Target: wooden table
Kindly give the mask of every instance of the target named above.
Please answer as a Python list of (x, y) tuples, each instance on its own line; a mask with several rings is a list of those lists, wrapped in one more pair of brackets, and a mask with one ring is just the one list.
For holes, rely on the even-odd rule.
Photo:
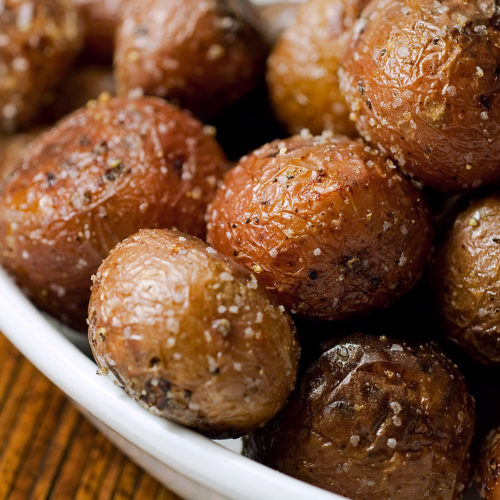
[(82, 417), (63, 394), (28, 361), (0, 334), (0, 500), (8, 499), (21, 500), (31, 499), (124, 500), (174, 500), (178, 498), (130, 461)]

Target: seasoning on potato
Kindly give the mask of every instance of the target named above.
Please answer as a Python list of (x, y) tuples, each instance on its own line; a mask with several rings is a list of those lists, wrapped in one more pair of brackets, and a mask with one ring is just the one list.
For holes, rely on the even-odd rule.
[(299, 9), (296, 20), (284, 33), (273, 50), (268, 62), (267, 78), (272, 102), (277, 115), (291, 133), (297, 133), (303, 128), (307, 128), (312, 132), (318, 134), (325, 129), (331, 129), (337, 133), (357, 136), (354, 124), (349, 118), (350, 112), (339, 87), (338, 74), (339, 64), (347, 48), (349, 31), (357, 19), (367, 0), (310, 0)]
[(355, 500), (386, 500), (415, 499), (451, 500), (463, 496), (469, 482), (469, 447), (474, 430), (474, 400), (469, 394), (463, 377), (455, 365), (433, 344), (413, 345), (383, 337), (355, 334), (329, 344), (324, 352), (307, 370), (285, 409), (262, 429), (256, 431), (247, 440), (244, 453), (251, 458), (299, 479)]
[(256, 86), (264, 71), (267, 46), (259, 31), (259, 19), (248, 0), (144, 0), (129, 0), (124, 8), (123, 20), (118, 29), (114, 63), (118, 92), (123, 94), (140, 87), (145, 93), (162, 97), (191, 110), (198, 116), (211, 117), (240, 99)]
[(432, 235), (429, 214), (421, 194), (395, 168), (393, 163), (360, 142), (328, 134), (312, 137), (305, 133), (282, 141), (278, 140), (262, 147), (243, 159), (227, 175), (209, 208), (208, 241), (215, 248), (253, 270), (264, 285), (276, 294), (280, 303), (303, 316), (334, 320), (345, 319), (379, 308), (384, 308), (414, 285), (420, 276), (430, 248)]
[(0, 131), (11, 132), (22, 126), (29, 126), (37, 114), (43, 101), (45, 94), (58, 83), (81, 46), (82, 31), (76, 11), (69, 0), (3, 0), (0, 5)]
[(437, 306), (442, 318), (445, 330), (450, 339), (459, 344), (461, 348), (483, 364), (500, 367), (500, 195), (491, 195), (474, 202), (465, 210), (459, 214), (439, 251), (431, 278), (435, 289)]
[(496, 3), (492, 0), (474, 0), (466, 2), (451, 0), (443, 3), (432, 0), (374, 0), (364, 10), (353, 31), (352, 43), (345, 57), (339, 74), (341, 84), (359, 132), (366, 140), (391, 156), (405, 172), (416, 177), (431, 187), (441, 190), (468, 190), (500, 181), (500, 95), (499, 90), (500, 36)]
[(287, 314), (257, 282), (253, 274), (220, 254), (198, 239), (175, 231), (163, 230), (142, 230), (117, 246), (104, 261), (95, 277), (89, 309), (89, 337), (94, 356), (103, 372), (111, 371), (127, 392), (154, 413), (188, 426), (214, 437), (240, 436), (264, 424), (282, 408), (295, 382), (299, 349), (293, 324)]
[(37, 139), (32, 145), (19, 167), (0, 193), (0, 261), (38, 306), (75, 327), (84, 328), (89, 295), (90, 278), (111, 249), (124, 238), (144, 227), (175, 227), (202, 237), (205, 232), (204, 212), (215, 192), (218, 181), (227, 166), (225, 156), (213, 137), (213, 131), (182, 111), (156, 98), (110, 98), (105, 93), (101, 99), (74, 113)]
[(478, 462), (475, 475), (476, 482), (481, 498), (488, 500), (498, 500), (500, 497), (500, 427), (491, 431), (484, 442)]

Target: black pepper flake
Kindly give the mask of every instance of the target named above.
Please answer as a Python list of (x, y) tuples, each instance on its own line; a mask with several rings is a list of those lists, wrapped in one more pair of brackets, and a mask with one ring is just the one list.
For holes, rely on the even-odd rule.
[(310, 279), (312, 280), (316, 280), (318, 278), (318, 274), (316, 270), (311, 270), (309, 274)]
[(359, 80), (358, 83), (358, 89), (361, 96), (363, 96), (365, 92), (365, 90), (364, 85), (362, 80)]
[(55, 183), (56, 178), (54, 173), (50, 172), (49, 171), (46, 175), (47, 182), (49, 187), (53, 186)]
[(230, 226), (233, 228), (237, 228), (237, 224), (235, 223), (234, 223)]
[(91, 192), (89, 191), (85, 191), (83, 194), (84, 198), (86, 203), (90, 203), (91, 201)]
[(83, 147), (87, 147), (91, 145), (91, 142), (88, 136), (87, 135), (83, 135), (80, 139), (79, 144)]
[(367, 99), (369, 100), (366, 100), (366, 104), (369, 109), (372, 110), (373, 108), (371, 100)]
[(157, 357), (155, 356), (151, 358), (149, 362), (149, 367), (151, 368), (159, 365), (160, 363), (160, 359)]
[(274, 178), (272, 182), (274, 183), (278, 182), (278, 179), (276, 178)]
[(268, 200), (264, 200), (266, 201), (262, 201), (261, 204), (262, 206), (266, 206), (270, 205), (270, 201)]
[(500, 244), (500, 238), (493, 237), (492, 239), (494, 243), (499, 244)]
[(482, 95), (481, 95), (479, 99), (481, 105), (488, 109), (488, 110), (492, 108), (491, 98), (490, 96)]
[(254, 221), (257, 225), (259, 223), (259, 219), (260, 218), (256, 217), (255, 216)]
[(244, 224), (246, 224), (246, 225), (250, 223), (251, 222), (251, 218), (250, 220), (249, 218), (245, 220)]
[(93, 151), (95, 155), (100, 155), (106, 153), (108, 150), (108, 146), (106, 141), (101, 141), (94, 149), (94, 151)]
[(387, 51), (386, 50), (385, 48), (381, 50), (380, 53), (381, 56), (385, 55)]

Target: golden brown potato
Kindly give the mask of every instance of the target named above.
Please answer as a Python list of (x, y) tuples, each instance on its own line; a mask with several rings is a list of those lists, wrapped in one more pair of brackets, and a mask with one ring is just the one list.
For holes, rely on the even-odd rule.
[(89, 310), (89, 338), (95, 358), (102, 370), (112, 372), (127, 392), (154, 413), (199, 430), (211, 436), (240, 436), (264, 424), (282, 408), (295, 382), (299, 349), (292, 321), (286, 313), (257, 282), (253, 274), (221, 255), (198, 239), (175, 231), (161, 230), (143, 230), (124, 241), (113, 250), (101, 266), (94, 281)]
[(113, 56), (114, 42), (115, 35), (122, 11), (127, 0), (71, 0), (79, 12), (84, 22), (85, 30), (85, 54), (94, 60), (103, 61), (111, 61)]
[(461, 497), (468, 484), (469, 457), (468, 451), (474, 430), (474, 399), (469, 395), (463, 377), (454, 364), (433, 344), (411, 345), (381, 337), (356, 334), (329, 344), (327, 349), (308, 369), (285, 409), (265, 427), (249, 437), (245, 447), (246, 455), (289, 475), (355, 500), (415, 500), (419, 499), (448, 500)]
[(248, 0), (207, 0), (202, 2), (197, 0), (130, 0), (124, 8), (123, 21), (118, 28), (115, 58), (115, 74), (119, 93), (123, 94), (140, 87), (146, 93), (166, 98), (193, 111), (196, 115), (206, 117), (216, 115), (224, 108), (238, 100), (254, 88), (263, 72), (267, 48), (259, 32), (258, 20)]
[(0, 131), (12, 132), (19, 127), (29, 125), (38, 112), (46, 93), (58, 83), (81, 45), (81, 29), (76, 11), (69, 0), (3, 0), (0, 7)]
[(486, 365), (500, 366), (500, 195), (493, 195), (474, 202), (458, 216), (440, 249), (432, 277), (438, 306), (446, 332), (450, 339), (458, 344), (476, 359)]
[(70, 72), (53, 94), (43, 114), (45, 119), (51, 122), (56, 121), (79, 108), (84, 106), (89, 100), (96, 99), (105, 92), (112, 96), (115, 95), (115, 85), (112, 68), (104, 66), (82, 66)]
[(72, 114), (34, 142), (19, 168), (0, 193), (0, 261), (37, 305), (80, 329), (84, 324), (90, 291), (90, 276), (95, 273), (102, 260), (117, 243), (143, 227), (176, 227), (200, 236), (205, 232), (204, 212), (215, 191), (218, 180), (225, 168), (226, 161), (222, 151), (207, 129), (189, 115), (156, 98), (117, 98), (109, 100), (104, 99)]
[(488, 500), (500, 500), (500, 428), (491, 431), (484, 443), (477, 466), (475, 479), (481, 498)]
[(292, 134), (298, 132), (304, 127), (317, 134), (326, 129), (331, 129), (337, 133), (357, 136), (353, 122), (349, 118), (349, 110), (339, 88), (338, 73), (339, 64), (347, 48), (349, 30), (356, 20), (361, 10), (369, 0), (310, 0), (299, 9), (296, 20), (284, 33), (276, 45), (269, 59), (267, 77), (271, 97), (277, 116), (287, 127)]
[(405, 171), (432, 187), (442, 190), (468, 190), (483, 184), (497, 183), (500, 179), (500, 95), (499, 91), (500, 41), (498, 14), (493, 0), (449, 1), (442, 3), (432, 0), (374, 0), (365, 9), (353, 32), (353, 38), (339, 74), (342, 87), (359, 131), (366, 140), (391, 156)]
[(208, 241), (218, 250), (254, 270), (262, 283), (276, 294), (280, 303), (305, 316), (327, 319), (345, 319), (358, 314), (385, 307), (415, 284), (421, 273), (431, 244), (431, 231), (429, 214), (420, 193), (384, 158), (361, 142), (326, 134), (314, 138), (305, 134), (283, 141), (274, 141), (241, 160), (237, 167), (230, 171), (219, 189), (209, 210)]
[(29, 144), (42, 133), (43, 129), (34, 129), (23, 133), (21, 133), (0, 137), (0, 189), (4, 182), (8, 179), (15, 169), (25, 153)]

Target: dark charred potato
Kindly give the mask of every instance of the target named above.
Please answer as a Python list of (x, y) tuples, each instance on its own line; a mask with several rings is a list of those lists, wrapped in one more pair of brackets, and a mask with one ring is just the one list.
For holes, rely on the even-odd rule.
[(494, 0), (473, 0), (466, 2), (452, 0), (441, 3), (433, 0), (374, 0), (365, 9), (353, 32), (352, 44), (347, 52), (340, 73), (341, 87), (345, 94), (359, 132), (366, 140), (388, 154), (409, 174), (413, 175), (428, 185), (440, 190), (468, 190), (483, 184), (497, 183), (500, 179), (500, 95), (499, 91), (500, 43), (499, 20)]
[(481, 498), (488, 500), (500, 500), (500, 428), (491, 431), (484, 443), (478, 462), (476, 472), (476, 482)]
[(258, 31), (258, 20), (248, 0), (207, 0), (202, 2), (197, 0), (130, 0), (125, 7), (123, 20), (118, 29), (115, 58), (115, 74), (119, 93), (123, 94), (140, 87), (146, 93), (166, 98), (204, 117), (216, 115), (224, 108), (238, 100), (255, 87), (263, 72), (267, 48)]
[(81, 30), (76, 11), (69, 0), (3, 0), (0, 6), (0, 131), (12, 132), (20, 126), (27, 126), (38, 113), (46, 93), (58, 83), (81, 45)]
[(20, 166), (0, 194), (0, 260), (37, 305), (76, 327), (84, 326), (89, 295), (90, 277), (96, 271), (102, 260), (117, 243), (143, 227), (176, 227), (203, 237), (205, 230), (204, 212), (215, 191), (217, 182), (225, 167), (225, 157), (210, 133), (201, 123), (174, 107), (156, 98), (117, 98), (90, 103), (88, 108), (75, 112), (33, 143)]
[(29, 144), (42, 133), (43, 129), (35, 129), (27, 132), (0, 137), (0, 189), (3, 184), (13, 172), (25, 153)]
[(410, 289), (420, 276), (431, 242), (431, 231), (428, 212), (419, 192), (395, 169), (393, 164), (360, 142), (327, 134), (313, 138), (304, 134), (284, 141), (274, 141), (244, 158), (229, 172), (215, 197), (209, 213), (208, 240), (218, 250), (253, 270), (263, 284), (276, 294), (280, 302), (301, 315), (326, 319), (345, 319), (360, 313), (387, 306), (400, 295)]
[(351, 335), (331, 345), (308, 369), (285, 409), (271, 422), (248, 438), (245, 449), (246, 455), (289, 475), (355, 500), (390, 500), (415, 499), (451, 500), (462, 496), (469, 481), (469, 459), (468, 450), (474, 430), (474, 402), (457, 367), (432, 344), (410, 345), (402, 342), (362, 335)]
[(474, 202), (458, 216), (439, 252), (432, 278), (436, 293), (437, 304), (448, 336), (476, 359), (484, 364), (500, 367), (500, 196), (494, 195)]
[(142, 230), (116, 247), (102, 264), (94, 281), (89, 310), (89, 338), (95, 358), (103, 371), (111, 371), (129, 394), (154, 413), (199, 430), (211, 436), (240, 436), (264, 424), (281, 409), (294, 385), (299, 351), (292, 322), (282, 306), (278, 305), (250, 272), (224, 257), (198, 239), (174, 231), (162, 230)]
[(54, 93), (43, 114), (45, 119), (54, 122), (81, 107), (85, 106), (87, 102), (93, 99), (97, 99), (102, 93), (108, 93), (110, 96), (115, 94), (115, 84), (112, 69), (105, 66), (82, 66), (70, 72)]
[(127, 0), (71, 0), (77, 8), (84, 22), (85, 30), (85, 55), (90, 56), (95, 60), (102, 61), (112, 61), (114, 45), (114, 39), (117, 28), (124, 5)]
[(267, 77), (271, 96), (277, 116), (287, 127), (292, 134), (297, 132), (306, 127), (314, 133), (320, 133), (325, 129), (330, 129), (338, 133), (352, 136), (356, 135), (354, 124), (349, 118), (349, 110), (339, 88), (338, 73), (339, 64), (347, 48), (349, 28), (353, 25), (361, 10), (368, 0), (311, 0), (300, 7), (296, 20), (284, 33), (274, 49), (269, 59)]

